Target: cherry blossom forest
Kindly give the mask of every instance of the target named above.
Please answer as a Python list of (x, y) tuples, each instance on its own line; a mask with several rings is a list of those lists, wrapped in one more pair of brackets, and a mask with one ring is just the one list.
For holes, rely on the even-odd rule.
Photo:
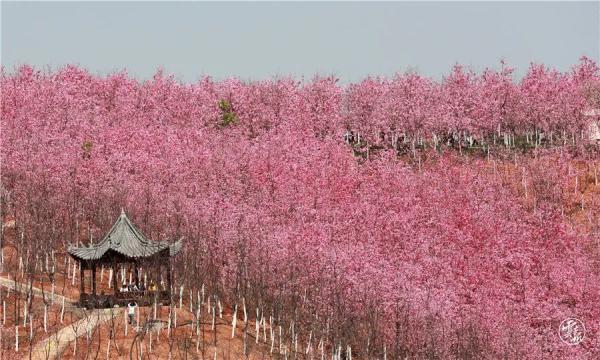
[[(565, 72), (534, 63), (519, 79), (505, 62), (478, 73), (457, 64), (440, 80), (410, 72), (343, 85), (333, 76), (317, 76), (309, 81), (283, 77), (260, 81), (216, 80), (206, 77), (192, 84), (181, 83), (159, 70), (150, 80), (137, 80), (123, 71), (100, 76), (73, 65), (47, 71), (26, 66), (2, 70), (0, 140), (2, 218), (15, 218), (20, 253), (30, 256), (98, 240), (112, 224), (122, 208), (151, 239), (172, 241), (184, 236), (184, 248), (173, 264), (174, 280), (194, 294), (202, 288), (220, 298), (228, 310), (241, 318), (242, 303), (250, 309), (247, 316), (260, 322), (264, 315), (285, 330), (280, 336), (303, 356), (322, 358), (311, 350), (321, 347), (326, 357), (375, 359), (600, 359), (600, 146), (589, 132), (599, 117), (585, 113), (600, 106), (600, 69), (593, 60), (583, 57)], [(569, 316), (583, 320), (587, 335), (574, 347), (559, 340), (558, 325)]]

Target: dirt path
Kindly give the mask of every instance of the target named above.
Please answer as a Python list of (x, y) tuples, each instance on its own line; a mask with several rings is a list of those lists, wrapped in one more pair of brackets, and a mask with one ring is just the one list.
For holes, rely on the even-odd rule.
[(37, 360), (55, 359), (59, 357), (68, 345), (78, 337), (80, 337), (88, 333), (92, 333), (98, 325), (111, 319), (121, 313), (124, 309), (115, 308), (111, 309), (98, 309), (91, 311), (86, 311), (86, 316), (82, 319), (74, 323), (63, 328), (48, 338), (36, 344), (32, 352), (32, 359)]
[[(82, 311), (85, 317), (74, 323), (64, 327), (44, 340), (37, 343), (32, 351), (32, 359), (46, 360), (47, 359), (56, 359), (64, 350), (68, 344), (77, 338), (91, 332), (100, 324), (112, 318), (122, 312), (122, 309), (99, 309), (91, 311)], [(27, 284), (18, 282), (4, 277), (0, 277), (0, 286), (6, 287), (14, 291), (27, 292), (28, 288)], [(75, 300), (54, 293), (54, 302), (58, 303), (62, 302), (64, 297), (65, 307), (74, 307)], [(52, 294), (47, 291), (43, 292), (40, 288), (32, 287), (32, 293), (36, 296), (40, 297), (44, 296), (46, 300), (51, 300)], [(24, 359), (29, 359), (28, 354)]]
[[(13, 291), (26, 292), (28, 288), (29, 284), (19, 282), (15, 283), (15, 281), (4, 277), (0, 277), (0, 286), (6, 287)], [(32, 294), (41, 298), (43, 296), (46, 301), (50, 301), (52, 297), (51, 291), (43, 291), (36, 287), (32, 287)], [(64, 297), (65, 305), (72, 306), (76, 301), (58, 294), (54, 294), (54, 302), (58, 303), (62, 302)]]

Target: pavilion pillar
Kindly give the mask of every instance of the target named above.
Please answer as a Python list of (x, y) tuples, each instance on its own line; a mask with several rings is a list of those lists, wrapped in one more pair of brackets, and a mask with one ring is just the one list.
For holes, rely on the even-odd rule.
[(92, 266), (92, 293), (95, 297), (96, 293), (96, 266), (95, 262)]
[(113, 284), (113, 288), (115, 295), (118, 291), (117, 284), (117, 279), (118, 275), (117, 270), (117, 265), (116, 258), (113, 258), (113, 262), (112, 266), (113, 270), (113, 278), (112, 276)]
[(168, 293), (169, 299), (171, 299), (172, 281), (172, 276), (171, 269), (170, 258), (167, 262), (167, 279)]
[(79, 262), (80, 268), (80, 292), (81, 294), (85, 294), (84, 280), (84, 265), (83, 261), (81, 261)]
[(139, 280), (139, 269), (137, 261), (134, 264), (134, 280), (135, 284), (139, 290), (140, 287)]

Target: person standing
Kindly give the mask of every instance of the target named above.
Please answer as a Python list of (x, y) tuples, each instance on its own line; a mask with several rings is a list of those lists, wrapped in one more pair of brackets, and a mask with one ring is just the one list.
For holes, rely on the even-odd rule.
[(129, 324), (132, 324), (133, 326), (133, 322), (135, 314), (135, 309), (137, 305), (134, 301), (131, 301), (128, 305), (128, 310)]

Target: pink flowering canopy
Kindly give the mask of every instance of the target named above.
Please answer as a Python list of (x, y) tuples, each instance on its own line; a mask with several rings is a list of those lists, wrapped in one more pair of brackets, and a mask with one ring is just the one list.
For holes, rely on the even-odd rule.
[[(74, 231), (74, 223), (89, 221), (92, 237), (99, 237), (122, 206), (151, 238), (163, 240), (186, 235), (186, 247), (176, 278), (194, 288), (207, 283), (233, 304), (241, 296), (273, 302), (269, 311), (291, 311), (301, 331), (326, 331), (331, 344), (347, 342), (360, 353), (381, 354), (384, 343), (390, 352), (419, 358), (434, 350), (441, 358), (464, 358), (469, 350), (459, 346), (472, 328), (480, 342), (478, 353), (493, 358), (581, 358), (598, 356), (598, 342), (592, 335), (576, 347), (565, 345), (558, 337), (558, 324), (568, 316), (584, 320), (588, 334), (600, 332), (600, 278), (594, 237), (571, 219), (574, 211), (598, 225), (599, 196), (584, 199), (585, 191), (597, 187), (588, 176), (598, 163), (597, 152), (586, 135), (593, 118), (581, 115), (590, 106), (583, 89), (600, 82), (597, 64), (585, 58), (565, 74), (534, 63), (521, 81), (514, 81), (510, 67), (476, 73), (458, 65), (440, 82), (412, 73), (388, 78), (372, 78), (342, 87), (334, 77), (318, 77), (305, 83), (289, 78), (251, 82), (203, 79), (192, 85), (181, 84), (159, 71), (151, 80), (140, 82), (123, 72), (101, 77), (71, 65), (47, 74), (25, 65), (12, 73), (2, 71), (1, 147), (2, 187), (10, 192), (14, 215), (23, 222), (45, 224), (44, 240), (56, 246), (86, 240)], [(528, 153), (501, 146), (523, 140), (542, 146)], [(488, 151), (487, 157), (461, 154), (465, 144), (478, 144)], [(451, 139), (460, 141), (461, 152), (452, 151)], [(404, 153), (399, 143), (413, 149)], [(185, 271), (193, 266), (203, 271)]]

